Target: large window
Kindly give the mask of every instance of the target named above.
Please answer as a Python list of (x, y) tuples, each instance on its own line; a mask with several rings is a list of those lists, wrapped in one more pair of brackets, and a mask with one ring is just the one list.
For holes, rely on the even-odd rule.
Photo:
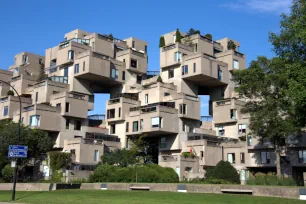
[(122, 74), (122, 80), (125, 80), (125, 71), (123, 71)]
[(110, 134), (116, 134), (116, 124), (111, 124), (110, 127)]
[(32, 115), (34, 116), (30, 116), (30, 125), (31, 127), (40, 126), (40, 115)]
[(187, 130), (185, 122), (182, 122), (182, 131), (185, 132), (186, 132), (186, 128)]
[(137, 75), (137, 79), (136, 83), (139, 84), (141, 84), (142, 80), (142, 75)]
[(118, 70), (113, 68), (111, 70), (111, 78), (116, 79), (118, 79)]
[(69, 50), (68, 53), (68, 60), (73, 60), (74, 58), (74, 51), (73, 50)]
[(239, 124), (238, 127), (238, 134), (245, 134), (246, 132), (246, 124)]
[(66, 129), (69, 129), (70, 121), (69, 119), (66, 119)]
[(236, 118), (236, 109), (230, 109), (230, 118), (233, 120), (237, 119)]
[(196, 70), (196, 63), (193, 63), (193, 71), (195, 74)]
[(217, 129), (218, 133), (217, 131), (218, 135), (219, 136), (224, 136), (225, 134), (225, 130), (223, 126), (218, 126)]
[(187, 114), (187, 105), (185, 104), (180, 104), (179, 106), (180, 110), (180, 114)]
[(65, 112), (68, 113), (69, 113), (70, 105), (67, 101), (65, 107)]
[(129, 132), (129, 122), (126, 122), (126, 132)]
[(99, 152), (100, 151), (96, 150), (94, 152), (94, 161), (98, 161), (99, 159)]
[(17, 68), (15, 68), (13, 73), (16, 74), (14, 73), (18, 73), (19, 69), (18, 66)]
[(152, 118), (151, 119), (151, 126), (152, 128), (156, 128), (157, 127), (162, 128), (162, 118), (160, 117), (154, 117)]
[(160, 142), (160, 148), (166, 148), (167, 146), (166, 137), (161, 137)]
[(306, 150), (299, 150), (298, 153), (299, 163), (306, 163)]
[(147, 45), (145, 45), (145, 53), (147, 53)]
[(35, 103), (39, 102), (38, 101), (38, 94), (40, 93), (36, 92), (35, 97)]
[(25, 64), (28, 62), (28, 56), (27, 55), (23, 55), (22, 58), (22, 63)]
[(271, 159), (271, 152), (260, 152), (261, 159), (261, 163), (264, 164), (269, 164)]
[(145, 104), (148, 104), (148, 94), (145, 94)]
[(248, 146), (252, 146), (252, 136), (249, 135), (247, 138), (249, 138), (247, 140), (247, 144)]
[(74, 70), (74, 74), (75, 74), (79, 73), (79, 64), (75, 64)]
[(169, 70), (168, 71), (168, 78), (173, 78), (174, 76), (174, 71), (175, 70), (171, 69)]
[(173, 35), (173, 43), (176, 43), (176, 35), (177, 34)]
[(132, 48), (135, 48), (135, 41), (132, 41)]
[(245, 153), (240, 153), (240, 163), (243, 164), (245, 163)]
[(131, 59), (131, 67), (136, 68), (137, 68), (137, 60), (135, 59)]
[(111, 109), (107, 110), (107, 119), (110, 119), (115, 118), (115, 109)]
[(174, 59), (177, 63), (177, 61), (181, 61), (181, 53), (179, 52), (175, 52), (174, 55)]
[(133, 124), (133, 132), (138, 132), (138, 121), (134, 121)]
[(77, 120), (75, 120), (74, 130), (81, 130), (81, 121)]
[(233, 65), (234, 69), (239, 69), (239, 61), (237, 60), (233, 60)]
[(184, 75), (188, 74), (188, 65), (184, 65), (183, 67), (182, 65), (182, 75)]
[(119, 107), (118, 112), (118, 116), (120, 119), (121, 115), (121, 107)]
[(8, 106), (4, 106), (3, 109), (3, 116), (7, 116), (8, 114)]
[(69, 68), (67, 67), (65, 68), (64, 69), (64, 77), (68, 77), (69, 72)]
[(218, 65), (218, 80), (222, 80), (223, 74), (222, 75), (222, 70)]
[(228, 153), (227, 156), (227, 161), (232, 164), (236, 163), (235, 162), (235, 153)]

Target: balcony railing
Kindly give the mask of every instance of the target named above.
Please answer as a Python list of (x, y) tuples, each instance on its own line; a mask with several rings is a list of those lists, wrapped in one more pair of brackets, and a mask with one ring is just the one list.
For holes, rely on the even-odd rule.
[(88, 116), (88, 120), (105, 120), (105, 114), (93, 114), (95, 115), (90, 115)]
[(244, 58), (244, 54), (241, 53), (237, 51), (234, 51), (234, 55), (240, 57), (240, 58)]
[(211, 39), (204, 36), (200, 35), (200, 39), (205, 41), (209, 43), (213, 43), (213, 39), (212, 41)]
[(29, 106), (25, 107), (24, 108), (25, 113), (26, 112), (34, 110), (34, 105)]
[(68, 84), (68, 77), (66, 76), (52, 76), (48, 78), (52, 81), (63, 83)]
[(162, 106), (171, 108), (175, 108), (175, 102), (158, 102), (160, 103), (155, 103), (143, 106), (138, 107), (134, 107), (130, 108), (130, 112), (141, 110), (144, 112), (148, 112), (155, 111), (157, 106)]
[(173, 44), (163, 47), (163, 51), (166, 51), (171, 50), (176, 48), (176, 44)]
[(89, 39), (88, 39), (72, 38), (72, 39), (65, 41), (63, 41), (60, 45), (60, 49), (62, 49), (69, 46), (69, 42), (74, 42), (89, 46)]
[(98, 140), (111, 141), (116, 142), (120, 142), (120, 138), (116, 137), (118, 136), (104, 134), (100, 133), (88, 133), (87, 131), (85, 138), (87, 139)]
[(8, 101), (8, 97), (3, 97), (5, 98), (0, 98), (0, 103)]
[(152, 77), (160, 75), (160, 71), (147, 71), (146, 75), (147, 77), (147, 79), (152, 78)]
[(121, 97), (130, 99), (135, 100), (137, 101), (138, 99), (138, 94), (136, 93), (120, 93), (122, 94), (113, 95), (115, 96), (111, 97), (111, 101), (113, 99), (117, 99)]
[(204, 122), (206, 121), (209, 122), (213, 120), (213, 117), (211, 116), (201, 116), (201, 121)]

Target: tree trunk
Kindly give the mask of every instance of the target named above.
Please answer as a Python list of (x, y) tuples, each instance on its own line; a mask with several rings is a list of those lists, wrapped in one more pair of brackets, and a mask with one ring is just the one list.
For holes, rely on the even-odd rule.
[(276, 145), (275, 147), (276, 159), (276, 164), (277, 176), (280, 177), (281, 177), (281, 168), (280, 155), (280, 151), (281, 153), (280, 147)]

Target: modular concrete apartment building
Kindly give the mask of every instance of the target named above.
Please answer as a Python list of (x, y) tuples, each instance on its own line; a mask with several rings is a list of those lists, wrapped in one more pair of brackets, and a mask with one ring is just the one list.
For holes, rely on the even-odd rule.
[[(10, 87), (3, 83), (0, 87), (0, 108), (2, 112), (0, 119), (8, 119), (17, 122), (21, 113), (23, 124), (47, 131), (55, 141), (54, 149), (58, 151), (72, 152), (73, 169), (88, 169), (98, 163), (102, 154), (119, 148), (128, 148), (132, 145), (131, 138), (141, 136), (150, 142), (150, 151), (154, 162), (174, 169), (181, 179), (203, 177), (207, 168), (214, 166), (221, 160), (229, 161), (241, 174), (241, 180), (245, 179), (248, 169), (255, 171), (275, 171), (275, 156), (272, 145), (268, 142), (262, 143), (256, 138), (248, 136), (249, 115), (239, 112), (246, 102), (235, 93), (235, 85), (232, 81), (234, 70), (246, 68), (246, 56), (239, 51), (240, 43), (228, 38), (215, 41), (199, 34), (188, 35), (180, 31), (183, 40), (176, 43), (176, 31), (164, 34), (165, 46), (160, 48), (160, 71), (148, 71), (147, 42), (133, 37), (122, 40), (117, 39), (110, 35), (91, 33), (77, 29), (64, 35), (65, 40), (54, 47), (47, 49), (44, 56), (24, 52), (16, 55), (14, 65), (10, 66), (8, 71), (0, 70), (0, 79), (10, 83), (21, 94), (23, 112), (19, 113), (17, 96), (6, 96)], [(305, 170), (306, 148), (303, 142), (292, 141), (283, 154), (282, 163), (285, 174), (300, 177)], [(110, 94), (110, 98), (106, 103), (105, 119), (102, 115), (87, 115), (94, 107), (94, 96), (97, 92)], [(210, 99), (209, 108), (209, 116), (200, 116), (201, 104), (199, 95), (208, 95)], [(231, 40), (236, 44), (236, 50), (228, 49), (228, 44)], [(47, 78), (41, 80), (41, 70), (45, 71)], [(192, 152), (192, 157), (183, 156), (185, 152)]]

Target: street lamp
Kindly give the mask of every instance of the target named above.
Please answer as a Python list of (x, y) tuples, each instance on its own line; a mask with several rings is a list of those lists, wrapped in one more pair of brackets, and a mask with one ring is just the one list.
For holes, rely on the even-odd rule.
[[(20, 143), (21, 125), (21, 119), (22, 109), (22, 105), (20, 96), (14, 87), (9, 84), (9, 83), (2, 80), (0, 80), (1, 83), (4, 83), (11, 87), (17, 95), (19, 100), (20, 108), (19, 120), (18, 125), (18, 140)], [(17, 160), (19, 159), (16, 159), (16, 164), (14, 168), (13, 184), (12, 201), (16, 200), (15, 199), (16, 186), (17, 178)]]

